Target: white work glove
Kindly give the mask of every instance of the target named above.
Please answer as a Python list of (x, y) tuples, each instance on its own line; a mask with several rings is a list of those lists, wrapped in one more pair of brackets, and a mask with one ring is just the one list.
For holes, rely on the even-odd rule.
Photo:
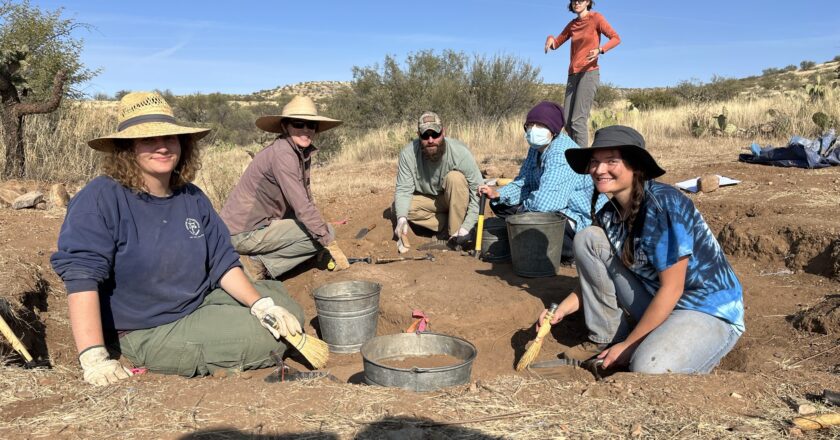
[(461, 227), (457, 233), (456, 233), (455, 237), (459, 237), (466, 236), (470, 234), (470, 231), (462, 227)]
[(251, 314), (257, 318), (262, 326), (269, 330), (275, 338), (285, 337), (289, 334), (295, 335), (303, 332), (300, 324), (296, 317), (283, 307), (275, 305), (273, 299), (269, 297), (262, 297), (253, 304), (250, 309)]
[(408, 233), (408, 221), (406, 217), (399, 217), (397, 221), (396, 227), (394, 231), (395, 235), (398, 239), (403, 235)]
[(133, 375), (128, 369), (123, 366), (116, 360), (110, 358), (108, 352), (104, 346), (99, 345), (87, 348), (80, 354), (79, 359), (84, 373), (83, 377), (86, 382), (96, 386), (104, 386), (116, 383), (121, 379), (125, 379)]

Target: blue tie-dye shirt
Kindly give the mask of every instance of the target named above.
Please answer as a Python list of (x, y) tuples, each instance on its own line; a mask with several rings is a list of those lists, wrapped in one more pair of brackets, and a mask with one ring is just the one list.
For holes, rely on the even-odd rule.
[[(695, 310), (718, 317), (730, 323), (739, 332), (744, 332), (744, 313), (742, 287), (715, 237), (699, 212), (688, 198), (672, 186), (649, 180), (646, 184), (645, 200), (642, 209), (645, 217), (643, 231), (635, 240), (634, 265), (629, 268), (643, 284), (649, 294), (654, 296), (661, 286), (659, 273), (672, 266), (682, 257), (689, 256), (684, 291), (675, 309)], [(620, 254), (623, 243), (627, 235), (626, 227), (620, 221), (614, 204), (608, 203), (597, 215), (616, 253)]]

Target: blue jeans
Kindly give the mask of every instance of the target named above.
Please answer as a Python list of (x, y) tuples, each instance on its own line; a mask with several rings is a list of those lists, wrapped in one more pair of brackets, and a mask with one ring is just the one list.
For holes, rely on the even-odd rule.
[[(614, 251), (603, 230), (598, 227), (589, 227), (576, 234), (574, 243), (585, 321), (590, 333), (589, 337), (593, 342), (614, 344), (625, 340), (632, 328), (641, 318), (653, 298), (632, 272), (625, 267)], [(647, 335), (638, 346), (630, 360), (630, 371), (654, 374), (661, 373), (709, 373), (735, 345), (740, 335), (730, 324), (714, 316), (698, 311), (675, 309), (663, 323)]]

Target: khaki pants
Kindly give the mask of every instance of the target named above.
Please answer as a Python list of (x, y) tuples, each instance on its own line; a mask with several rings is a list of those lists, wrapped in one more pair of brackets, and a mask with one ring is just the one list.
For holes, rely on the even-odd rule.
[(444, 227), (450, 236), (456, 235), (465, 218), (469, 202), (469, 186), (464, 174), (458, 171), (451, 171), (445, 176), (442, 193), (436, 196), (417, 194), (413, 195), (407, 218), (407, 220), (419, 226), (438, 232), (444, 231)]
[[(273, 220), (267, 227), (234, 235), (231, 238), (232, 244), (237, 252), (242, 255), (254, 256), (259, 259), (273, 278), (277, 277), (317, 254), (323, 247), (308, 234), (303, 224), (293, 219), (285, 219), (281, 220)], [(333, 227), (329, 226), (331, 233)]]
[[(275, 364), (269, 353), (275, 350), (281, 357), (287, 348), (282, 339), (278, 341), (250, 313), (249, 308), (239, 303), (220, 287), (210, 292), (199, 307), (192, 313), (174, 322), (149, 329), (132, 331), (119, 339), (119, 351), (137, 367), (144, 367), (155, 373), (174, 374), (190, 377), (210, 374), (219, 369), (233, 370), (237, 371), (270, 367)], [(271, 297), (276, 304), (289, 310), (303, 326), (304, 320), (303, 310), (289, 295), (280, 281), (265, 280), (256, 282), (255, 286), (261, 295)]]

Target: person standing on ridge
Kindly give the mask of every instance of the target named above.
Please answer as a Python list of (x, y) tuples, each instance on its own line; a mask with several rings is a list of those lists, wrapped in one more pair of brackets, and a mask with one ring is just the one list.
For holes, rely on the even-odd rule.
[[(572, 139), (581, 147), (589, 146), (588, 123), (591, 108), (600, 79), (598, 57), (620, 44), (620, 37), (600, 13), (591, 11), (594, 4), (594, 0), (570, 0), (568, 9), (577, 15), (556, 38), (550, 34), (546, 40), (544, 49), (546, 53), (559, 47), (571, 38), (569, 74), (565, 94), (564, 107), (566, 111), (567, 129)], [(606, 36), (609, 40), (604, 44), (600, 44), (600, 35)]]

